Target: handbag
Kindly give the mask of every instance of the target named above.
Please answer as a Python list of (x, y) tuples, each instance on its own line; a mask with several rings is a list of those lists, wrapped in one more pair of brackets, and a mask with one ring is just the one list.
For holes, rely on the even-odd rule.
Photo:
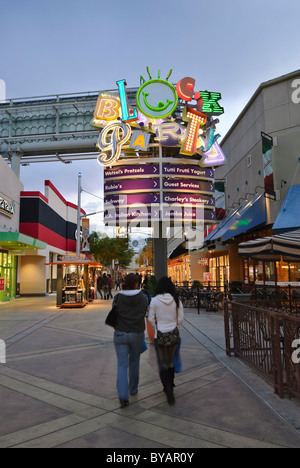
[(173, 331), (163, 333), (158, 330), (157, 333), (157, 343), (159, 346), (168, 347), (174, 346), (178, 344), (179, 338), (179, 330), (177, 326)]
[[(172, 331), (163, 333), (164, 332), (159, 331), (157, 324), (157, 317), (156, 317), (157, 337), (157, 342), (158, 346), (165, 347), (169, 347), (177, 345), (179, 341), (180, 337), (178, 326)], [(178, 309), (177, 307), (176, 313), (177, 319), (177, 324), (178, 322)]]
[(105, 324), (115, 329), (117, 325), (118, 316), (118, 312), (117, 301), (118, 296), (116, 296), (116, 301), (108, 315), (105, 321)]

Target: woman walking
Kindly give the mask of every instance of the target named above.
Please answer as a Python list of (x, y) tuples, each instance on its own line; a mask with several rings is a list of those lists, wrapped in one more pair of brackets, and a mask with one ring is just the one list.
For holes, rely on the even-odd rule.
[(106, 273), (104, 273), (102, 277), (102, 286), (103, 290), (104, 300), (108, 300), (109, 299), (108, 294), (108, 277)]
[(140, 360), (140, 356), (143, 345), (145, 326), (145, 317), (148, 307), (148, 300), (144, 293), (139, 290), (138, 279), (134, 274), (127, 275), (123, 284), (123, 290), (115, 296), (113, 304), (117, 304), (118, 316), (114, 337), (114, 342), (118, 361), (117, 382), (117, 388), (121, 407), (123, 408), (129, 405), (129, 395), (136, 395), (138, 391)]
[(183, 306), (176, 292), (175, 287), (170, 278), (162, 277), (158, 283), (155, 296), (151, 301), (148, 319), (155, 330), (155, 347), (156, 351), (160, 376), (169, 404), (171, 405), (175, 404), (174, 390), (174, 358), (177, 347), (179, 343), (179, 332), (178, 327), (184, 322), (184, 315)]

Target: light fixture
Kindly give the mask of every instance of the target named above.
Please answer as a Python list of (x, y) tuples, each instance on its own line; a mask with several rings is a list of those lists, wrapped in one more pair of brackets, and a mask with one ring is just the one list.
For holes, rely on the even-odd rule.
[(287, 181), (283, 179), (281, 179), (281, 190), (283, 187), (283, 185), (287, 184)]
[(258, 195), (258, 193), (257, 189), (260, 188), (264, 190), (265, 190), (265, 187), (259, 186), (258, 185), (255, 189), (255, 195)]

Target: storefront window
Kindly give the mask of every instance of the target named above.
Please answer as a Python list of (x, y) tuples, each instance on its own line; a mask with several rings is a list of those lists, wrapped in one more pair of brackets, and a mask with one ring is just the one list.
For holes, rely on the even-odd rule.
[(287, 263), (282, 261), (273, 262), (269, 262), (255, 261), (248, 259), (250, 260), (244, 260), (244, 281), (247, 285), (247, 278), (251, 284), (255, 279), (256, 284), (260, 284), (284, 286), (288, 286), (289, 283), (300, 283), (300, 263)]
[(258, 261), (255, 266), (255, 277), (256, 281), (261, 282), (264, 280), (263, 267), (263, 263), (262, 261)]
[(244, 280), (245, 284), (249, 284), (249, 267), (248, 260), (244, 260)]
[(300, 263), (290, 263), (290, 281), (293, 282), (300, 282)]
[(277, 276), (277, 281), (280, 283), (289, 281), (289, 264), (282, 261), (278, 262), (276, 262)]
[(268, 282), (274, 282), (275, 284), (275, 262), (265, 262), (265, 281)]
[(249, 281), (250, 283), (254, 283), (255, 279), (255, 272), (254, 261), (250, 261), (249, 264)]
[(211, 284), (215, 287), (218, 287), (222, 289), (223, 289), (225, 284), (226, 285), (229, 281), (229, 256), (227, 255), (228, 256), (223, 256), (212, 258), (209, 259), (209, 271), (212, 275), (213, 283)]

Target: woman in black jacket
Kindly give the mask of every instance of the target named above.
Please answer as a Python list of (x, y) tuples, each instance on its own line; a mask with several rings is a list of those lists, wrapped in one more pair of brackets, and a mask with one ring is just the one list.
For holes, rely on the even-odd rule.
[(133, 274), (127, 275), (123, 284), (123, 290), (114, 298), (114, 302), (117, 306), (118, 314), (118, 318), (114, 336), (114, 341), (118, 363), (117, 386), (121, 407), (126, 407), (129, 403), (129, 393), (134, 396), (138, 391), (140, 360), (140, 356), (144, 339), (145, 323), (145, 317), (148, 307), (148, 300), (144, 293), (139, 290), (138, 280), (137, 276)]

